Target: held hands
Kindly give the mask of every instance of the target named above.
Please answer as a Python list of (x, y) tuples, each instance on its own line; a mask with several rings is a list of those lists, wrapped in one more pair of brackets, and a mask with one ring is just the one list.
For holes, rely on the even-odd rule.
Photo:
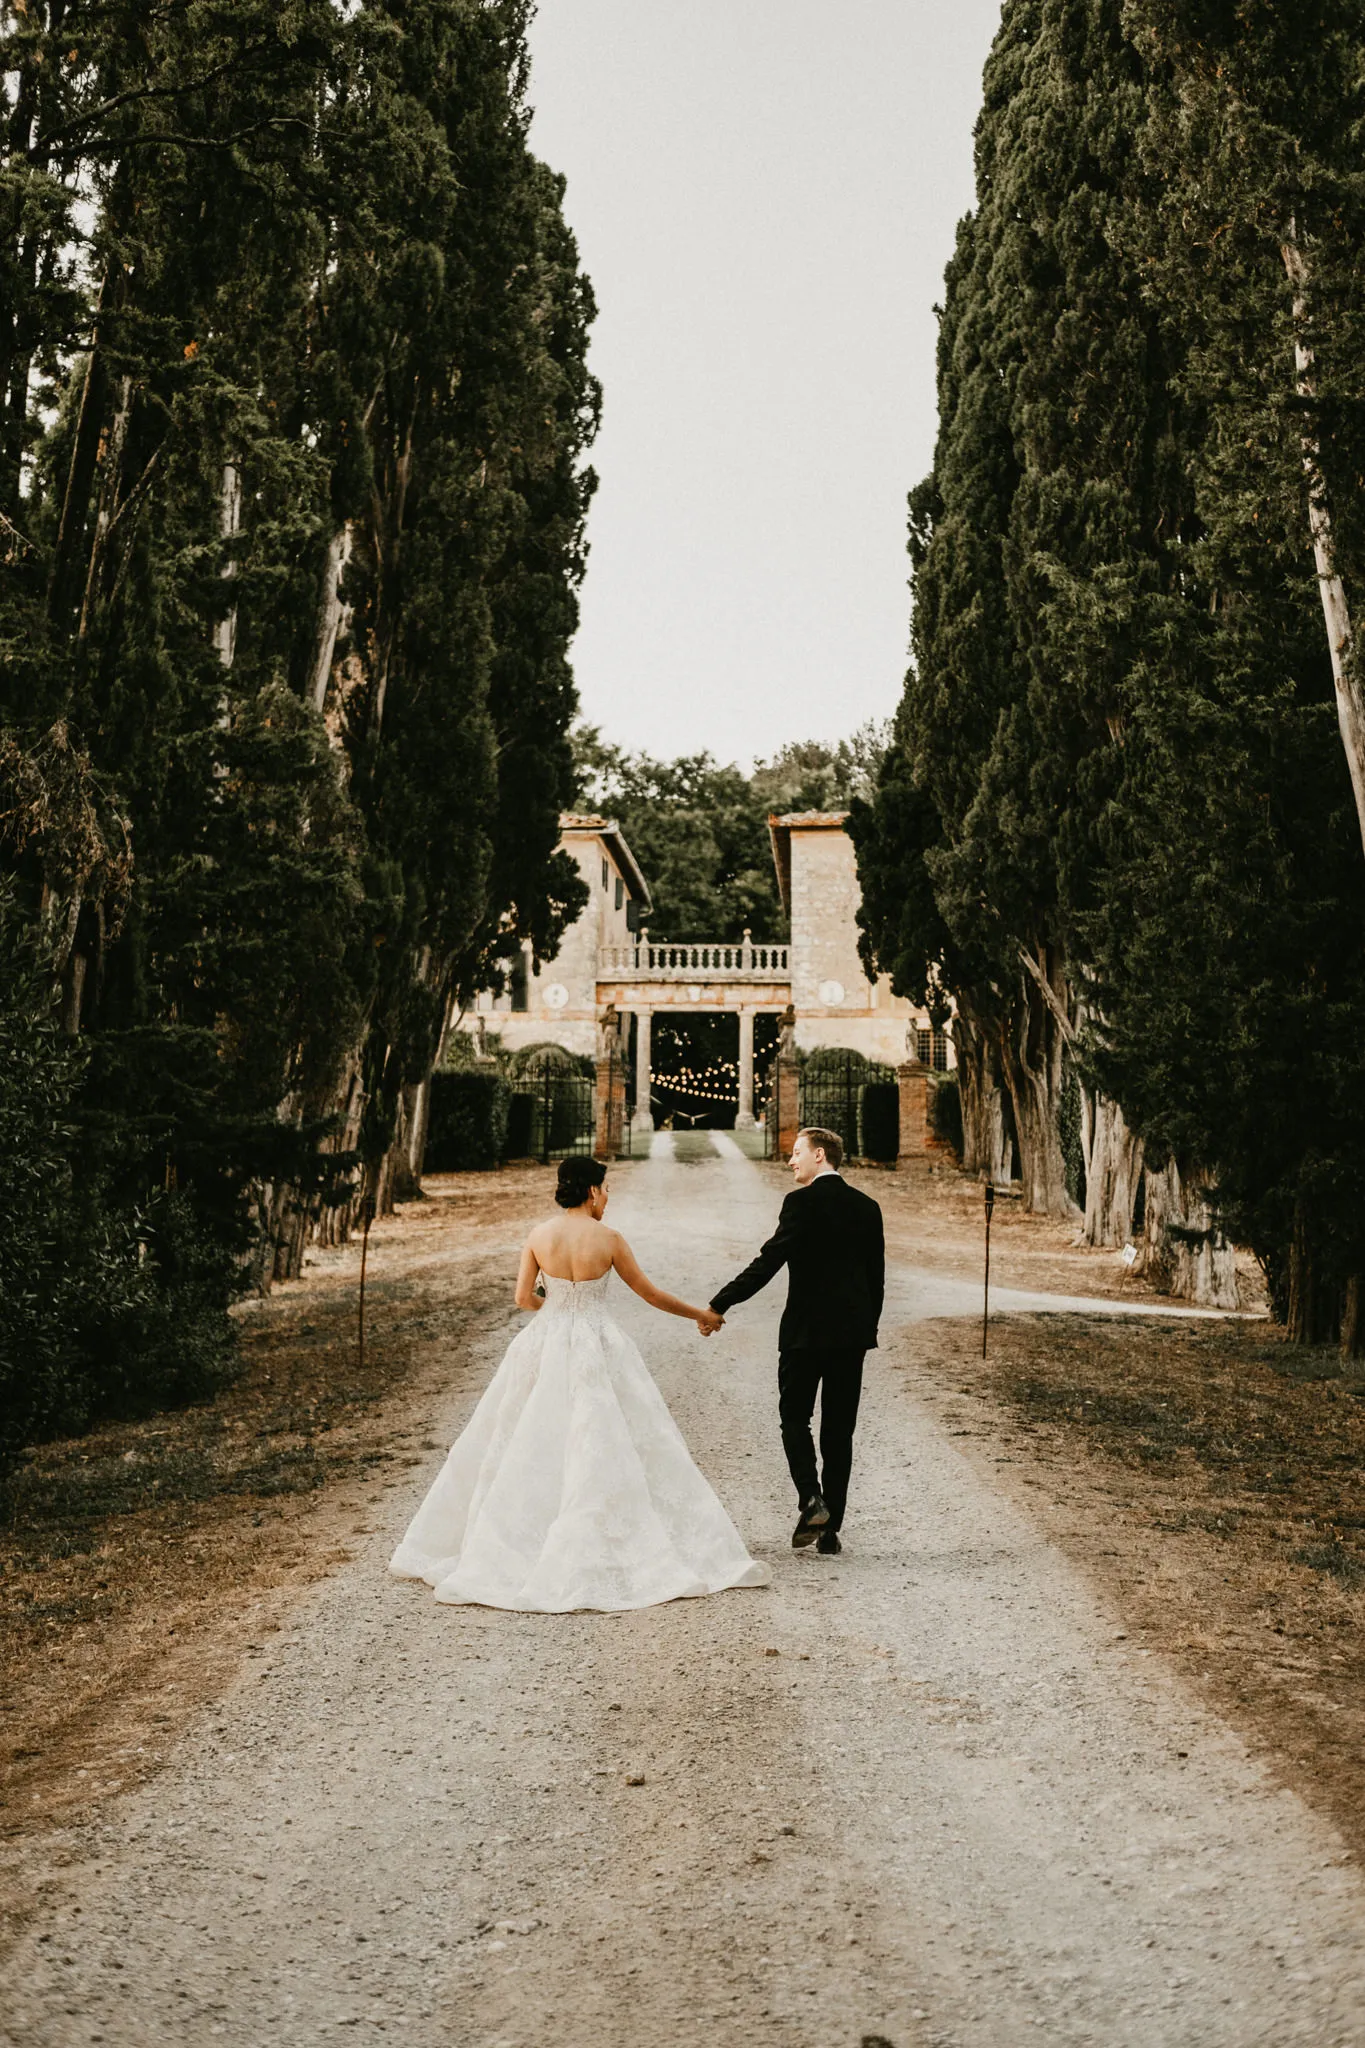
[(709, 1307), (697, 1314), (696, 1321), (698, 1330), (704, 1337), (708, 1337), (720, 1330), (724, 1325), (725, 1318)]

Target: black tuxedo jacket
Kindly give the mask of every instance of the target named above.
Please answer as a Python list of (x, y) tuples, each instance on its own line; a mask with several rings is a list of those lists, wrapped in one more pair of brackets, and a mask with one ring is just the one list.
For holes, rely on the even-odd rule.
[(862, 1351), (875, 1347), (884, 1293), (884, 1242), (882, 1213), (877, 1202), (833, 1173), (825, 1173), (786, 1196), (776, 1230), (751, 1263), (715, 1295), (710, 1305), (720, 1314), (757, 1293), (786, 1265), (789, 1274), (788, 1297), (780, 1328), (780, 1349), (845, 1349)]

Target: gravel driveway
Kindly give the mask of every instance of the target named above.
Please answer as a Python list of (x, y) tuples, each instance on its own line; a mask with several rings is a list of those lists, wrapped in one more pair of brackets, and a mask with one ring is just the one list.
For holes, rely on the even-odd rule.
[[(915, 1317), (972, 1311), (975, 1291), (936, 1275), (894, 1274), (884, 1348), (870, 1360), (843, 1558), (789, 1551), (792, 1502), (776, 1430), (774, 1345), (781, 1286), (742, 1308), (711, 1342), (628, 1299), (621, 1304), (697, 1457), (774, 1576), (774, 1586), (620, 1617), (507, 1615), (437, 1606), (425, 1589), (386, 1577), (386, 1556), (441, 1459), (392, 1494), (356, 1558), (310, 1591), (155, 1781), (123, 1803), (79, 1886), (13, 1956), (0, 2040), (19, 2048), (98, 2042), (138, 2048), (405, 2040), (433, 2048), (696, 2048), (766, 2041), (788, 2048), (1044, 2041), (1115, 2048), (1319, 2048), (1365, 2042), (1365, 1893), (1333, 1830), (1272, 1781), (1160, 1664), (1125, 1640), (1091, 1588), (964, 1456), (913, 1395)], [(627, 1176), (612, 1214), (660, 1282), (702, 1296), (735, 1270), (771, 1224), (774, 1190), (737, 1151), (682, 1165), (663, 1149)], [(457, 1355), (433, 1438), (458, 1431), (516, 1322), (511, 1313), (471, 1355)]]

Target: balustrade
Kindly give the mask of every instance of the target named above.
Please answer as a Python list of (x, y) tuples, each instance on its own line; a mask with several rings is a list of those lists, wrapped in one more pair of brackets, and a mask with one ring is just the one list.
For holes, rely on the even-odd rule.
[(643, 933), (638, 941), (624, 945), (599, 948), (599, 974), (605, 977), (660, 980), (735, 979), (786, 979), (789, 974), (789, 947), (784, 944), (753, 943), (746, 934), (740, 943), (687, 942), (653, 943)]

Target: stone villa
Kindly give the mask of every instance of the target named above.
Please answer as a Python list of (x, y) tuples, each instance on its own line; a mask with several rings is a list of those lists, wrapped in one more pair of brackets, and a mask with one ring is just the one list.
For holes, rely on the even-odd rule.
[[(632, 1018), (637, 1104), (650, 1102), (650, 1030), (655, 1014), (735, 1014), (738, 1028), (739, 1097), (736, 1124), (742, 1129), (754, 1123), (753, 1060), (755, 1017), (794, 1010), (796, 1041), (803, 1048), (848, 1047), (895, 1067), (911, 1053), (940, 1066), (948, 1056), (941, 1033), (931, 1033), (929, 1018), (892, 992), (886, 976), (869, 982), (858, 956), (856, 914), (860, 898), (854, 850), (842, 812), (800, 812), (769, 818), (772, 849), (782, 901), (791, 921), (787, 944), (655, 942), (649, 935), (650, 889), (616, 821), (593, 815), (564, 814), (560, 846), (576, 861), (591, 897), (554, 958), (535, 972), (529, 947), (506, 995), (480, 997), (473, 1017), (511, 1049), (548, 1040), (581, 1054), (597, 1051), (599, 1026), (610, 1004), (623, 1022)], [(636, 1121), (652, 1122), (647, 1108)]]

